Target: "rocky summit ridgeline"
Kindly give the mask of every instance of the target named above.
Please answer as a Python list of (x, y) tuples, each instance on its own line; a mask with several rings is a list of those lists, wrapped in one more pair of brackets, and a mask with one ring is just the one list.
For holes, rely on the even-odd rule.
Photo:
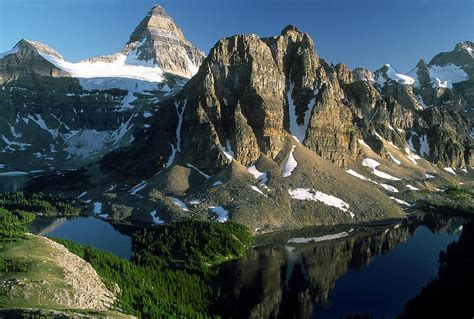
[[(459, 43), (452, 52), (442, 53), (428, 63), (421, 61), (409, 74), (402, 74), (388, 64), (373, 72), (360, 67), (352, 71), (344, 64), (333, 65), (318, 56), (311, 37), (294, 26), (286, 26), (279, 36), (263, 38), (253, 35), (237, 35), (219, 40), (206, 57), (189, 43), (171, 18), (156, 5), (134, 31), (122, 52), (74, 63), (67, 62), (58, 53), (39, 44), (29, 46), (29, 58), (24, 61), (20, 44), (0, 59), (2, 79), (1, 102), (8, 112), (1, 114), (0, 127), (4, 142), (2, 160), (9, 168), (23, 163), (12, 159), (37, 157), (36, 163), (46, 162), (53, 173), (36, 178), (27, 190), (52, 193), (85, 201), (98, 216), (114, 220), (136, 220), (160, 223), (195, 216), (220, 221), (234, 220), (250, 227), (256, 232), (318, 224), (354, 223), (404, 217), (403, 207), (409, 207), (419, 199), (417, 191), (438, 191), (448, 183), (466, 183), (472, 174), (473, 62), (471, 42)], [(80, 169), (55, 172), (60, 162)], [(108, 65), (107, 74), (97, 74), (97, 66)], [(146, 67), (146, 72), (137, 73), (137, 66)]]
[[(155, 123), (145, 139), (155, 141), (162, 146), (157, 149), (153, 148), (148, 173), (152, 174), (165, 167), (178, 149), (180, 158), (195, 165), (206, 173), (212, 173), (235, 160), (245, 166), (252, 165), (262, 154), (274, 160), (281, 152), (288, 134), (292, 136), (311, 151), (341, 167), (345, 167), (360, 156), (360, 150), (365, 145), (358, 142), (364, 139), (380, 156), (391, 160), (381, 141), (389, 141), (395, 146), (402, 149), (407, 148), (444, 167), (464, 167), (469, 164), (471, 155), (469, 130), (471, 126), (470, 119), (464, 114), (471, 108), (462, 94), (451, 87), (430, 86), (430, 93), (444, 101), (439, 101), (429, 107), (423, 104), (421, 94), (428, 94), (427, 84), (415, 86), (413, 77), (398, 74), (389, 64), (375, 72), (374, 79), (354, 80), (351, 72), (344, 64), (330, 65), (316, 55), (312, 38), (289, 25), (278, 37), (260, 38), (254, 35), (240, 35), (220, 40), (205, 59), (198, 72), (174, 98), (163, 102)], [(142, 156), (151, 142), (144, 142), (145, 146), (139, 157), (146, 161)], [(129, 162), (131, 156), (120, 156)], [(131, 166), (127, 171), (136, 174)]]
[(157, 101), (176, 93), (196, 71), (204, 55), (185, 39), (182, 32), (160, 6), (155, 6), (137, 27), (120, 53), (93, 58), (74, 63), (68, 61), (59, 53), (41, 42), (22, 39), (10, 51), (0, 54), (0, 106), (2, 110), (0, 117), (0, 168), (22, 171), (41, 171), (77, 167), (94, 161), (107, 152), (130, 143), (139, 130), (148, 127)]

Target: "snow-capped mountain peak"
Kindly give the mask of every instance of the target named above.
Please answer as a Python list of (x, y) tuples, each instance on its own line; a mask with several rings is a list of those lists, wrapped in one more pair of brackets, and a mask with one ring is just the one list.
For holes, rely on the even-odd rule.
[(122, 52), (126, 57), (130, 64), (156, 64), (160, 66), (163, 71), (189, 78), (196, 73), (198, 68), (202, 61), (204, 54), (192, 45), (184, 36), (181, 30), (161, 6), (155, 5), (134, 30), (129, 39)]
[(413, 78), (407, 75), (403, 74), (400, 73), (389, 64), (385, 64), (383, 67), (375, 72), (375, 81), (382, 87), (384, 86), (386, 82), (392, 80), (400, 84), (408, 85), (412, 85), (415, 81)]
[(59, 60), (63, 60), (63, 56), (58, 52), (44, 43), (37, 41), (25, 39), (21, 39), (14, 47), (13, 49), (16, 49), (15, 48), (19, 51), (32, 49), (36, 51), (37, 53), (51, 56)]

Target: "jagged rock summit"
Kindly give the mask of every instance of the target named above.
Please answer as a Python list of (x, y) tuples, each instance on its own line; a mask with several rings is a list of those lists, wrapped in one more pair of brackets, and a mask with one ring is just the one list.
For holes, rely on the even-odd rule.
[(198, 68), (202, 61), (204, 54), (190, 43), (184, 36), (181, 30), (161, 6), (155, 5), (147, 15), (140, 23), (133, 32), (123, 51), (130, 59), (135, 59), (142, 62), (153, 63), (159, 65), (163, 71), (189, 78), (196, 73)]
[(174, 95), (196, 71), (204, 55), (185, 39), (180, 29), (161, 7), (155, 6), (137, 27), (120, 53), (83, 60), (76, 63), (68, 61), (54, 49), (40, 42), (22, 39), (9, 52), (0, 53), (0, 150), (2, 154), (0, 169), (27, 171), (35, 171), (78, 166), (94, 160), (105, 153), (133, 141), (135, 133), (149, 125), (150, 118), (156, 110), (157, 101)]

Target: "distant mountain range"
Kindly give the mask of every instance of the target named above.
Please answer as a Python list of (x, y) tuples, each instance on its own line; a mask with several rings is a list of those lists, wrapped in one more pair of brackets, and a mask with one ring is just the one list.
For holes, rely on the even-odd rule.
[(294, 26), (286, 26), (279, 36), (263, 38), (253, 35), (238, 35), (219, 40), (206, 57), (185, 39), (182, 32), (160, 6), (155, 6), (135, 29), (122, 52), (73, 63), (65, 61), (59, 53), (39, 42), (22, 40), (10, 51), (0, 55), (0, 163), (4, 170), (34, 171), (47, 170), (52, 172), (35, 179), (28, 189), (83, 199), (94, 213), (104, 218), (164, 222), (194, 216), (224, 221), (231, 219), (251, 227), (256, 232), (318, 224), (364, 222), (405, 216), (402, 209), (418, 201), (420, 190), (437, 192), (448, 184), (472, 182), (474, 99), (474, 45), (469, 41), (457, 44), (453, 51), (438, 54), (427, 64), (422, 59), (410, 73), (402, 74), (388, 64), (373, 72), (363, 68), (351, 70), (344, 64), (332, 65), (317, 55), (312, 38)]

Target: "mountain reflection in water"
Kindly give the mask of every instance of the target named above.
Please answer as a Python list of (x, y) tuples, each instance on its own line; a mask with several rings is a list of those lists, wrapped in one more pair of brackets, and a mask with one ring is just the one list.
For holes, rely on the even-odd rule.
[[(227, 263), (220, 269), (220, 299), (216, 311), (224, 317), (241, 318), (339, 318), (349, 314), (371, 315), (375, 317), (393, 317), (402, 312), (406, 302), (415, 296), (428, 281), (438, 272), (438, 253), (458, 237), (464, 221), (459, 218), (443, 218), (431, 214), (416, 214), (397, 225), (386, 226), (318, 227), (292, 232), (265, 235), (258, 239), (257, 246), (249, 251), (247, 255), (239, 260)], [(301, 244), (304, 238), (312, 242)]]

